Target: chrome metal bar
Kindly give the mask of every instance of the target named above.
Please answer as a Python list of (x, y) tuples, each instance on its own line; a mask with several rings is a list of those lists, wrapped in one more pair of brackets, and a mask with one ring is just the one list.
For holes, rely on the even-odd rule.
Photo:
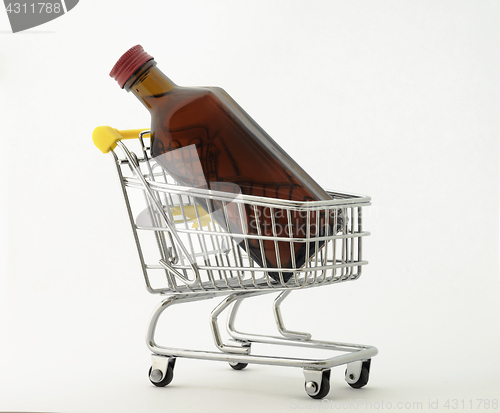
[[(290, 208), (297, 211), (308, 211), (320, 209), (327, 207), (345, 207), (346, 205), (353, 206), (370, 206), (370, 197), (364, 196), (350, 196), (345, 192), (343, 198), (335, 197), (335, 199), (320, 201), (309, 201), (301, 202), (283, 199), (272, 198), (248, 195), (243, 194), (235, 198), (233, 193), (230, 193), (172, 184), (155, 181), (150, 183), (151, 190), (167, 192), (192, 196), (198, 198), (207, 198), (252, 205), (267, 207), (275, 206), (281, 208)], [(125, 178), (125, 183), (131, 186), (142, 187), (141, 180), (136, 178)], [(336, 194), (329, 191), (326, 192), (330, 194)]]
[[(151, 317), (146, 336), (146, 343), (149, 348), (154, 352), (156, 347), (158, 347), (155, 341), (155, 335), (158, 321), (163, 312), (169, 307), (174, 304), (190, 302), (213, 298), (215, 295), (212, 293), (199, 293), (194, 295), (184, 295), (180, 294), (171, 296), (163, 300), (155, 309)], [(163, 353), (156, 353), (161, 354), (166, 355)], [(174, 356), (174, 353), (170, 354)]]
[[(290, 241), (289, 243), (290, 247), (291, 260), (292, 268), (297, 268), (295, 256), (294, 242)], [(293, 227), (291, 217), (291, 213), (290, 209), (287, 209), (287, 218), (289, 234), (293, 234)], [(298, 281), (296, 275), (296, 273), (293, 273), (295, 280), (296, 284)]]
[[(203, 226), (199, 215), (198, 206), (195, 201), (194, 208), (197, 221), (198, 227), (200, 234), (198, 234), (198, 241), (200, 245), (204, 259), (205, 265), (206, 266), (210, 267), (211, 265), (210, 255), (217, 253), (214, 251), (209, 251), (206, 244), (205, 237), (201, 233), (203, 230)], [(215, 280), (213, 276), (213, 270), (207, 270), (208, 276), (211, 282), (215, 285)]]
[(114, 161), (121, 186), (122, 192), (124, 198), (127, 211), (133, 232), (134, 240), (136, 244), (146, 287), (149, 292), (154, 292), (154, 290), (151, 286), (147, 270), (146, 265), (142, 251), (141, 246), (134, 219), (126, 188), (124, 184), (124, 177), (122, 172), (121, 167), (118, 161), (118, 157), (114, 151), (111, 151)]
[[(317, 271), (321, 271), (332, 268), (332, 267), (337, 268), (356, 267), (360, 265), (365, 265), (369, 263), (366, 261), (360, 261), (362, 262), (348, 263), (350, 262), (342, 263), (338, 263), (329, 265), (325, 265), (316, 267), (305, 267), (297, 269), (287, 268), (273, 268), (273, 270), (287, 272), (293, 272), (299, 274), (305, 274)], [(241, 271), (248, 271), (248, 267), (232, 266), (205, 266), (199, 265), (198, 268), (200, 270), (220, 270)], [(177, 270), (182, 269), (187, 269), (191, 268), (187, 265), (170, 265)], [(158, 266), (148, 265), (148, 268), (163, 268)], [(260, 272), (267, 272), (267, 269), (256, 269)], [(273, 287), (281, 286), (281, 283), (278, 284), (274, 284)], [(227, 281), (232, 278), (226, 278), (224, 279)], [(237, 277), (232, 277), (235, 279)]]
[[(219, 225), (219, 231), (211, 231), (207, 234), (212, 236), (211, 237), (213, 247), (219, 251), (218, 258), (216, 255), (216, 261), (220, 267), (224, 262), (224, 256), (223, 258), (222, 248), (220, 243), (219, 238), (222, 234), (222, 230)], [(215, 230), (217, 228), (216, 223), (214, 216), (214, 212), (212, 209), (212, 204), (210, 200), (207, 200), (207, 206), (210, 218)], [(218, 270), (219, 279), (225, 279), (227, 282), (226, 270)], [(215, 239), (215, 244), (214, 242)]]
[[(192, 261), (197, 262), (194, 258), (195, 251), (192, 240), (191, 235), (192, 234), (197, 231), (195, 231), (187, 233), (187, 238), (191, 253), (187, 258), (188, 262)], [(184, 203), (181, 195), (179, 198), (179, 205), (181, 212), (181, 214), (185, 230), (188, 230), (189, 228), (186, 217), (186, 215), (184, 207)]]
[[(156, 346), (148, 346), (151, 351), (159, 355), (190, 358), (194, 359), (246, 363), (291, 367), (320, 369), (331, 368), (361, 360), (365, 360), (374, 357), (378, 352), (377, 348), (370, 346), (365, 346), (351, 352), (348, 351), (349, 347), (343, 343), (319, 342), (306, 342), (312, 344), (309, 346), (303, 346), (304, 342), (296, 342), (296, 347), (303, 347), (316, 348), (325, 350), (346, 352), (348, 353), (325, 359), (315, 359), (292, 357), (278, 357), (259, 355), (249, 355), (185, 349)], [(288, 345), (293, 345), (288, 342)]]
[[(260, 212), (255, 205), (253, 207), (255, 222), (257, 228), (257, 232), (259, 236), (259, 237), (262, 235), (259, 216)], [(258, 237), (260, 253), (262, 261), (262, 265), (265, 269), (266, 268), (267, 260), (264, 251), (263, 243), (262, 239)], [(272, 285), (269, 276), (268, 272), (266, 270), (265, 275), (269, 286), (271, 286)]]
[[(279, 269), (281, 266), (281, 260), (279, 246), (279, 242), (276, 240), (278, 239), (276, 229), (276, 225), (274, 209), (273, 207), (269, 208), (270, 212), (272, 229), (273, 236), (275, 240), (274, 239), (274, 244), (276, 261), (276, 265)], [(281, 284), (285, 286), (285, 282), (283, 276), (283, 272), (278, 270), (278, 274)]]
[[(144, 131), (139, 133), (139, 138), (143, 155), (143, 161), (146, 165), (148, 170), (151, 181), (155, 181), (153, 170), (146, 148), (144, 141), (144, 136), (150, 133), (150, 131)], [(155, 237), (157, 242), (161, 257), (161, 259), (166, 260), (170, 260), (170, 253), (164, 237), (164, 231), (159, 232), (155, 231)], [(161, 220), (155, 212), (153, 206), (149, 201), (148, 197), (145, 191), (143, 191), (150, 214), (152, 221), (156, 227), (161, 224)], [(168, 283), (172, 289), (175, 289), (175, 281), (168, 271), (165, 271), (165, 275)], [(157, 199), (161, 204), (160, 193), (157, 193), (156, 192)]]
[(292, 290), (286, 290), (279, 294), (279, 295), (275, 300), (273, 304), (273, 310), (277, 327), (280, 334), (286, 338), (291, 338), (301, 340), (310, 340), (312, 336), (310, 333), (307, 333), (292, 331), (285, 328), (280, 308), (281, 304), (284, 300), (284, 299), (288, 297)]
[[(248, 230), (247, 221), (248, 220), (244, 219), (245, 215), (241, 204), (237, 204), (240, 221), (242, 230), (242, 234), (248, 234)], [(253, 268), (254, 266), (254, 262), (249, 252), (249, 245), (248, 240), (245, 236), (243, 239), (244, 240), (245, 250), (246, 251), (249, 264), (249, 268)], [(260, 288), (257, 284), (255, 278), (255, 272), (251, 270), (250, 271), (250, 275), (252, 279), (253, 284), (255, 288)]]
[[(306, 238), (294, 238), (277, 236), (248, 234), (239, 234), (236, 236), (249, 239), (277, 241), (290, 242), (303, 243), (312, 242)], [(370, 235), (370, 232), (363, 232), (361, 233), (345, 234), (325, 236), (317, 237), (317, 241), (325, 241), (333, 239), (357, 238)], [(203, 235), (214, 235), (226, 238), (232, 238), (236, 235), (228, 232), (208, 231), (204, 231)], [(157, 231), (161, 230), (165, 231), (166, 227), (138, 226), (137, 229), (142, 230)], [(195, 234), (199, 231), (190, 229), (183, 229), (179, 228), (175, 230), (179, 233)]]
[(212, 334), (216, 347), (220, 350), (227, 353), (244, 354), (250, 354), (250, 347), (245, 342), (241, 342), (241, 345), (237, 346), (224, 344), (222, 338), (220, 334), (220, 330), (218, 326), (218, 317), (222, 311), (223, 311), (237, 300), (240, 295), (236, 294), (231, 294), (226, 298), (212, 311), (211, 316), (211, 324)]
[[(154, 235), (159, 251), (160, 256), (162, 260), (170, 260), (170, 254), (167, 247), (164, 236), (164, 229), (160, 231), (154, 231)], [(153, 205), (146, 192), (147, 191), (142, 191), (152, 222), (156, 226), (161, 226), (161, 219), (158, 215)], [(165, 270), (165, 276), (169, 285), (174, 289), (175, 284), (175, 280), (167, 270)]]
[[(222, 204), (224, 217), (228, 233), (234, 233), (232, 230), (227, 207), (227, 202), (223, 200)], [(238, 263), (238, 258), (240, 250), (235, 244), (234, 240), (234, 236), (228, 239), (228, 244), (229, 242), (232, 248), (229, 249), (233, 252), (232, 253), (235, 263)], [(237, 271), (235, 273), (241, 286), (242, 286), (241, 281), (241, 272)], [(230, 266), (229, 256), (226, 254), (226, 261), (228, 262), (228, 266)], [(241, 260), (239, 262), (241, 267), (242, 265)], [(231, 271), (231, 277), (233, 277), (233, 273)]]
[[(309, 333), (291, 331), (286, 328), (281, 312), (281, 303), (293, 290), (331, 284), (355, 279), (361, 275), (362, 268), (367, 262), (362, 260), (362, 238), (370, 234), (362, 231), (362, 208), (370, 205), (370, 198), (346, 193), (330, 192), (331, 200), (302, 202), (243, 195), (236, 197), (232, 194), (200, 188), (192, 188), (170, 183), (174, 180), (166, 174), (164, 169), (152, 158), (142, 133), (139, 138), (143, 157), (137, 158), (124, 142), (117, 142), (127, 159), (121, 159), (113, 152), (147, 288), (152, 293), (175, 293), (159, 304), (153, 313), (146, 336), (147, 345), (154, 354), (155, 378), (177, 357), (183, 357), (234, 362), (301, 367), (312, 380), (319, 377), (322, 370), (348, 363), (348, 370), (354, 379), (359, 376), (360, 362), (377, 354), (376, 347), (357, 344), (314, 340)], [(218, 351), (202, 351), (159, 346), (154, 339), (160, 316), (172, 305), (214, 298), (225, 297), (211, 312), (210, 319), (213, 339)], [(280, 293), (273, 303), (274, 320), (281, 337), (239, 332), (234, 326), (239, 307), (245, 299), (272, 292)], [(283, 357), (250, 354), (251, 343), (292, 346), (308, 349), (319, 349), (336, 352), (335, 356), (323, 359)], [(135, 225), (129, 193), (145, 194), (146, 205), (151, 211), (151, 225)], [(145, 258), (139, 230), (143, 239), (152, 230), (157, 242), (156, 261)], [(229, 308), (227, 331), (236, 344), (224, 343), (219, 326), (219, 316)], [(301, 222), (305, 221), (306, 227), (300, 238), (295, 237), (292, 217), (301, 213)], [(295, 248), (305, 243), (306, 259), (301, 268), (297, 268)], [(151, 287), (152, 277), (161, 277), (161, 271), (167, 275), (164, 288)], [(270, 211), (271, 230), (262, 230), (263, 221), (260, 212)], [(250, 253), (251, 245), (262, 260), (262, 266), (257, 266)], [(211, 220), (206, 224), (198, 209), (202, 204)], [(288, 233), (277, 233), (283, 211), (283, 225), (288, 228)], [(250, 229), (246, 213), (253, 217), (257, 231)], [(290, 272), (294, 275), (286, 284), (283, 277), (283, 272)], [(322, 213), (325, 213), (325, 232), (320, 227)], [(278, 273), (279, 281), (270, 278), (269, 271)], [(289, 246), (291, 260), (283, 261)], [(276, 259), (272, 269), (267, 257)], [(342, 229), (336, 231), (342, 213)], [(125, 172), (129, 166), (135, 176)], [(274, 244), (275, 258), (270, 256)], [(212, 211), (220, 204), (221, 210)], [(311, 225), (316, 225), (314, 232)]]
[[(139, 168), (134, 161), (133, 157), (128, 149), (122, 141), (117, 141), (117, 145), (119, 145), (129, 160), (134, 171), (136, 176), (141, 180), (143, 184), (143, 188), (147, 191), (151, 198), (151, 200), (155, 205), (158, 213), (161, 215), (172, 234), (177, 241), (184, 254), (188, 255), (188, 253), (184, 246), (182, 242), (175, 231), (175, 228), (166, 215), (160, 203), (159, 204), (154, 196), (154, 193), (146, 181)], [(191, 268), (195, 275), (195, 279), (191, 283), (196, 283), (199, 276), (198, 270), (195, 262), (189, 260)]]

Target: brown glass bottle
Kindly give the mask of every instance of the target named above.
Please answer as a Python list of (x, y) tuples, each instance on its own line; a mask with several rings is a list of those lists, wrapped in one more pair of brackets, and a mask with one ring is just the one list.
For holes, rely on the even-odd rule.
[[(277, 145), (275, 141), (220, 87), (182, 87), (175, 84), (156, 67), (156, 62), (139, 46), (135, 46), (122, 56), (110, 73), (124, 89), (133, 93), (151, 113), (151, 153), (175, 180), (182, 185), (242, 194), (301, 201), (330, 200), (329, 195)], [(197, 200), (205, 210), (210, 210), (218, 224), (234, 233), (245, 233), (257, 235), (260, 229), (261, 235), (273, 236), (272, 223), (274, 217), (277, 237), (305, 237), (307, 233), (306, 215), (298, 213), (293, 215), (291, 231), (286, 211), (279, 209), (273, 209), (273, 218), (268, 208), (245, 208), (246, 222), (242, 224), (240, 215), (236, 208), (226, 208), (227, 222), (220, 206), (215, 201), (208, 205), (201, 200)], [(315, 253), (315, 243), (294, 243), (294, 257), (287, 242), (278, 242), (278, 252), (273, 241), (263, 241), (263, 255), (258, 240), (248, 240), (248, 252), (254, 261), (269, 268), (292, 268), (292, 261), (297, 269), (304, 265), (307, 258)], [(333, 219), (321, 213), (320, 226), (309, 225), (310, 236), (323, 235), (328, 227), (331, 235)], [(285, 283), (291, 277), (291, 272), (282, 272)], [(339, 215), (335, 232), (343, 226)], [(270, 276), (279, 281), (279, 273), (269, 272)], [(236, 242), (245, 249), (245, 242), (235, 237)], [(317, 215), (313, 214), (309, 219), (310, 224), (315, 223)]]

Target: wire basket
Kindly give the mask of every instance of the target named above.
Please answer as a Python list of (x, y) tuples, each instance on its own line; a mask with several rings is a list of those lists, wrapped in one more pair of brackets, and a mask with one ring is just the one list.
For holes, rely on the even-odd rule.
[[(362, 208), (371, 204), (369, 197), (337, 192), (328, 192), (332, 200), (300, 202), (216, 191), (177, 185), (149, 153), (148, 131), (142, 131), (137, 139), (140, 156), (121, 141), (117, 142), (125, 156), (120, 157), (113, 151), (125, 197), (147, 287), (152, 293), (216, 291), (275, 289), (300, 289), (357, 279), (361, 274), (362, 266), (368, 263), (362, 260), (362, 238), (370, 233), (362, 231)], [(253, 256), (264, 256), (270, 252), (275, 254), (277, 266), (270, 267), (264, 258), (258, 264)], [(306, 261), (299, 268), (294, 259), (297, 249), (305, 250)], [(297, 238), (297, 230), (290, 230), (297, 217), (306, 224)], [(292, 265), (286, 268), (279, 265), (284, 251), (292, 260)], [(264, 215), (272, 224), (264, 229), (258, 219)]]
[[(109, 127), (97, 127), (93, 135), (94, 143), (103, 153), (111, 152), (118, 172), (147, 288), (152, 293), (169, 295), (155, 309), (150, 319), (146, 340), (148, 347), (153, 352), (149, 380), (156, 386), (162, 387), (171, 383), (176, 359), (180, 357), (224, 361), (237, 370), (245, 368), (248, 363), (298, 367), (303, 368), (306, 392), (311, 398), (320, 399), (327, 395), (330, 388), (330, 368), (346, 364), (345, 379), (353, 389), (367, 385), (372, 357), (379, 352), (374, 346), (358, 344), (313, 340), (311, 334), (286, 329), (280, 310), (281, 303), (294, 290), (332, 284), (360, 278), (362, 267), (368, 263), (362, 259), (362, 238), (370, 234), (362, 230), (362, 209), (370, 204), (370, 197), (338, 192), (328, 192), (332, 199), (323, 201), (300, 202), (189, 187), (178, 185), (150, 155), (149, 132), (145, 130), (118, 131)], [(221, 295), (227, 295), (211, 312), (210, 325), (217, 351), (198, 350), (160, 346), (154, 341), (159, 317), (172, 305), (208, 299)], [(234, 326), (239, 306), (246, 299), (275, 291), (279, 294), (273, 305), (274, 317), (280, 336), (240, 332)], [(342, 354), (325, 359), (301, 358), (252, 354), (252, 343), (303, 348), (307, 350), (320, 349)], [(225, 310), (230, 311), (226, 330), (232, 339), (225, 343), (219, 328), (218, 317)], [(298, 259), (297, 250), (303, 255)]]

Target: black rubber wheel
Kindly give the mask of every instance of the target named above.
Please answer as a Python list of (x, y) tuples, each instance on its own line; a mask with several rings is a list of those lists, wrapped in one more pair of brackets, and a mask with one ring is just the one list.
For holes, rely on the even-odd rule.
[(166, 373), (162, 380), (158, 382), (153, 382), (155, 381), (151, 380), (152, 367), (150, 367), (148, 376), (152, 384), (153, 384), (158, 387), (164, 387), (171, 383), (171, 382), (173, 378), (173, 371), (175, 363), (175, 358), (173, 361), (169, 361), (168, 364)]
[(234, 363), (230, 362), (229, 365), (235, 370), (242, 370), (248, 366), (248, 363), (242, 363), (236, 362)]
[[(322, 380), (320, 389), (318, 393), (314, 395), (307, 394), (314, 399), (322, 399), (327, 396), (330, 390), (330, 377), (331, 371), (329, 368), (328, 370), (324, 370), (322, 374)], [(304, 384), (307, 385), (307, 382)]]
[(367, 359), (369, 360), (363, 361), (362, 366), (360, 377), (355, 383), (348, 383), (352, 388), (359, 389), (363, 387), (368, 383), (370, 370), (371, 360), (372, 359)]

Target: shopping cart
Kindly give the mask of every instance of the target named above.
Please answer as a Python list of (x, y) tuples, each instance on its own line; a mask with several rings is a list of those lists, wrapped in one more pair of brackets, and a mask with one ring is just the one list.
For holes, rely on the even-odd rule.
[[(346, 364), (345, 380), (352, 388), (361, 388), (368, 383), (371, 358), (379, 352), (374, 346), (313, 340), (311, 334), (289, 330), (285, 327), (280, 309), (281, 302), (293, 291), (359, 279), (363, 266), (368, 263), (362, 260), (362, 238), (370, 233), (362, 231), (362, 208), (370, 205), (370, 197), (336, 192), (328, 192), (332, 199), (327, 201), (299, 202), (229, 193), (178, 185), (150, 155), (149, 130), (135, 130), (119, 131), (108, 126), (95, 128), (93, 135), (94, 144), (104, 153), (111, 152), (116, 166), (131, 224), (147, 289), (152, 294), (168, 295), (155, 309), (149, 323), (146, 340), (152, 355), (152, 365), (149, 371), (149, 379), (156, 386), (166, 386), (172, 381), (176, 358), (180, 357), (228, 362), (233, 369), (241, 370), (250, 363), (303, 368), (305, 379), (305, 390), (310, 397), (317, 399), (325, 397), (330, 389), (330, 368)], [(160, 346), (154, 341), (158, 320), (165, 310), (174, 305), (219, 297), (225, 296), (211, 313), (210, 326), (217, 351), (204, 351)], [(234, 326), (239, 307), (245, 299), (269, 293), (279, 293), (272, 306), (279, 337), (238, 331)], [(286, 242), (293, 254), (295, 243), (314, 247), (314, 254), (298, 269), (294, 262), (291, 268), (280, 268), (279, 253), (276, 258), (279, 268), (266, 268), (266, 264), (257, 265), (247, 252), (250, 243), (259, 246), (262, 253), (264, 243), (282, 244)], [(306, 231), (303, 237), (283, 237), (274, 218), (278, 210), (291, 226), (291, 216), (301, 213), (309, 225), (321, 225), (319, 216), (329, 216), (340, 225), (340, 231), (331, 231), (327, 225), (324, 231)], [(316, 359), (252, 354), (252, 343), (280, 346), (291, 346), (332, 351), (334, 356), (324, 359)], [(273, 223), (271, 233), (245, 231), (245, 213), (249, 211), (269, 213)], [(228, 308), (227, 332), (231, 338), (224, 343), (217, 317)], [(231, 231), (230, 213), (239, 215), (241, 225), (238, 231)], [(219, 225), (222, 216), (228, 225)], [(121, 157), (117, 153), (117, 146), (121, 149)]]

